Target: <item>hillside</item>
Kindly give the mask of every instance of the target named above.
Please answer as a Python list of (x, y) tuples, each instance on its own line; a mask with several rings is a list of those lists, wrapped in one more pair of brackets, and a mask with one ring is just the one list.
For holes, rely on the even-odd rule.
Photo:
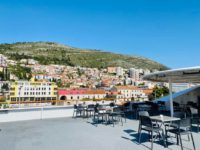
[(130, 67), (136, 68), (165, 70), (167, 67), (163, 65), (149, 59), (141, 57), (133, 56), (127, 56), (125, 55), (102, 51), (97, 50), (81, 49), (63, 45), (52, 42), (17, 42), (19, 43), (9, 44), (0, 44), (0, 53), (6, 55), (9, 59), (18, 60), (19, 60), (23, 58), (32, 58), (39, 61), (42, 64), (59, 64), (75, 66), (91, 67), (92, 68), (96, 67), (99, 68), (105, 68), (109, 66), (120, 66), (126, 68), (132, 68)]

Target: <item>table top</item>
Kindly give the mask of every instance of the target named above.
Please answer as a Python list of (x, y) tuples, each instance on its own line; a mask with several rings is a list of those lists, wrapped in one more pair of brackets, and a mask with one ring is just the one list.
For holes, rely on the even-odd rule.
[(164, 116), (164, 114), (162, 118), (159, 114), (158, 116), (153, 116), (149, 117), (151, 118), (151, 120), (162, 122), (165, 122), (178, 121), (181, 119), (176, 117)]

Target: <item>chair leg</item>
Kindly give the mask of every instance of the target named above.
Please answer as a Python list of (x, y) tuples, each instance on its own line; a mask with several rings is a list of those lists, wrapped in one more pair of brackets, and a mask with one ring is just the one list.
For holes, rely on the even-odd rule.
[(166, 141), (166, 143), (168, 143), (168, 139), (167, 132), (165, 129), (165, 135), (164, 136), (166, 137), (164, 137)]
[(73, 111), (73, 115), (72, 118), (74, 118), (74, 115), (75, 111)]
[(193, 144), (194, 150), (196, 150), (196, 149), (193, 137), (192, 132), (191, 134), (191, 139)]
[(114, 128), (114, 116), (112, 114), (112, 118), (113, 126)]
[(151, 141), (151, 132), (149, 130), (148, 134), (149, 138), (149, 141)]
[(181, 146), (181, 150), (183, 150), (183, 146), (181, 136), (180, 134), (179, 137)]
[[(167, 147), (167, 136), (165, 135), (163, 129), (162, 131), (161, 135), (162, 133), (162, 138), (164, 146)], [(160, 133), (159, 132), (159, 134), (160, 134)]]
[(138, 135), (141, 128), (141, 125), (139, 123), (138, 130)]
[(121, 123), (123, 127), (123, 122), (122, 117), (123, 116), (119, 115), (119, 124), (121, 121)]
[(124, 112), (124, 115), (123, 115), (125, 123), (126, 123), (126, 114)]
[(153, 150), (153, 139), (154, 141), (153, 136), (153, 132), (151, 132), (151, 150)]
[(141, 130), (140, 128), (139, 137), (139, 143), (141, 143)]
[(188, 133), (188, 141), (190, 141), (190, 137)]
[(177, 145), (179, 145), (179, 135), (177, 133), (176, 137), (177, 139)]

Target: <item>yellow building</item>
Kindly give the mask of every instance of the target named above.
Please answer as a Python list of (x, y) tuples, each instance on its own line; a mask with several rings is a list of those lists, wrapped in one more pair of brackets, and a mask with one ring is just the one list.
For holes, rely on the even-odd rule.
[(16, 101), (25, 102), (44, 102), (54, 100), (58, 99), (57, 98), (57, 86), (54, 82), (38, 81), (34, 81), (33, 79), (30, 81), (21, 81), (11, 82), (10, 87), (10, 99), (9, 97), (10, 102), (18, 102)]

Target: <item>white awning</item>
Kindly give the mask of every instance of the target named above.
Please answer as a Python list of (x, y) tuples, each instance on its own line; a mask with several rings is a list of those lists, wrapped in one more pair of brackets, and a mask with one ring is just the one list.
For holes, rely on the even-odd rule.
[(179, 69), (175, 69), (163, 71), (152, 73), (144, 76), (143, 79), (146, 80), (157, 82), (169, 82), (170, 79), (172, 83), (200, 83), (200, 66), (196, 66), (196, 67), (183, 68)]

